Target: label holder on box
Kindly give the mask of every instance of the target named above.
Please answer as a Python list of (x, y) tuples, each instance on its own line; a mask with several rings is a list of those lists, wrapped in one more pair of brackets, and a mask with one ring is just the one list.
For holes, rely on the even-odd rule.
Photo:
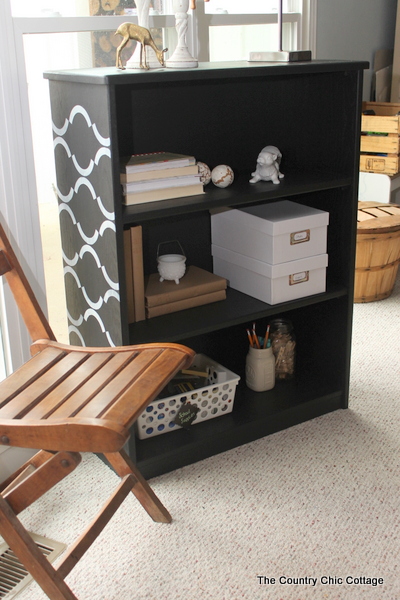
[(290, 245), (294, 245), (310, 241), (310, 229), (309, 229), (301, 231), (290, 233)]
[(303, 271), (301, 272), (289, 275), (289, 285), (295, 285), (301, 283), (303, 283), (309, 281), (309, 271)]

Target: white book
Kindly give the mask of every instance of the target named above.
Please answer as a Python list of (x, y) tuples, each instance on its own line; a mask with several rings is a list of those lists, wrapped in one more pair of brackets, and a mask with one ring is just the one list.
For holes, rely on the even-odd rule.
[(122, 183), (124, 193), (138, 193), (146, 191), (153, 190), (181, 187), (183, 186), (194, 185), (201, 183), (200, 174), (192, 175), (172, 177), (151, 180), (126, 183)]
[(125, 164), (125, 169), (126, 173), (173, 168), (184, 166), (194, 165), (197, 162), (193, 156), (179, 154), (167, 152), (156, 152), (156, 153), (132, 155), (129, 160)]
[(128, 183), (149, 180), (166, 178), (167, 177), (174, 177), (187, 175), (198, 174), (199, 170), (197, 164), (173, 168), (152, 170), (150, 171), (140, 171), (132, 173), (120, 172), (120, 179), (121, 183)]

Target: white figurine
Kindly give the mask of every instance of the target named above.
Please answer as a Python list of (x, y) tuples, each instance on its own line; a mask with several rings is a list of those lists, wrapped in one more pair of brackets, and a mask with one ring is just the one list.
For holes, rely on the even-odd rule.
[(250, 183), (255, 183), (261, 180), (267, 181), (271, 180), (275, 185), (280, 183), (279, 179), (283, 178), (284, 176), (280, 171), (280, 164), (282, 155), (278, 148), (274, 146), (266, 146), (261, 151), (257, 160), (256, 170), (252, 174), (252, 179), (250, 179)]

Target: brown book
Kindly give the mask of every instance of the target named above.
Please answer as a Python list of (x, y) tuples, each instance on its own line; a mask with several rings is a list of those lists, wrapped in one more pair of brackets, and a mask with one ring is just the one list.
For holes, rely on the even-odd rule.
[(188, 266), (184, 275), (177, 284), (173, 281), (159, 281), (160, 276), (157, 272), (145, 278), (145, 295), (146, 307), (151, 307), (158, 306), (221, 290), (225, 290), (227, 285), (226, 279), (193, 265)]
[(142, 226), (135, 226), (130, 228), (131, 236), (132, 261), (133, 283), (133, 288), (135, 317), (135, 321), (140, 321), (145, 319), (144, 281), (143, 259), (142, 236)]
[(156, 306), (150, 307), (146, 307), (146, 314), (147, 318), (150, 318), (163, 315), (168, 314), (186, 309), (219, 301), (226, 299), (226, 289), (216, 291), (204, 294)]
[(154, 171), (142, 172), (129, 173), (123, 172), (120, 175), (120, 180), (122, 184), (127, 183), (157, 179), (162, 179), (168, 177), (173, 177), (189, 175), (194, 175), (198, 174), (198, 165), (189, 165), (189, 166), (158, 170)]
[(203, 184), (199, 183), (199, 184), (169, 188), (165, 188), (136, 193), (130, 193), (124, 194), (124, 203), (127, 205), (131, 205), (163, 200), (202, 194), (204, 193)]
[(133, 323), (135, 320), (134, 297), (133, 278), (132, 251), (131, 238), (131, 234), (130, 229), (126, 229), (123, 233), (124, 248), (125, 270), (127, 301), (128, 323)]

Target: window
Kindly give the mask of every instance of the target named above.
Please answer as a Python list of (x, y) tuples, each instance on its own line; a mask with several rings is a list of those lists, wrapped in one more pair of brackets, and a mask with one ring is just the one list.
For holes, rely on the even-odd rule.
[[(42, 77), (43, 71), (98, 66), (114, 66), (117, 40), (114, 33), (119, 25), (127, 20), (137, 21), (135, 1), (129, 0), (1, 0), (0, 5), (0, 109), (2, 115), (0, 130), (0, 184), (5, 192), (0, 199), (1, 210), (36, 282), (35, 291), (44, 304), (45, 288), (39, 218), (39, 202), (54, 201), (54, 170), (47, 82)], [(201, 61), (213, 61), (246, 59), (249, 51), (276, 49), (278, 0), (211, 0), (207, 3), (197, 0), (197, 10), (189, 12), (187, 39), (190, 52)], [(316, 5), (316, 0), (283, 0), (283, 42), (287, 50), (313, 48), (312, 35), (312, 7)], [(173, 0), (152, 0), (149, 24), (164, 47), (175, 48), (177, 39), (173, 9)], [(9, 335), (13, 346), (12, 357), (14, 368), (27, 359), (27, 337), (5, 298)]]
[[(202, 62), (247, 59), (250, 51), (279, 50), (278, 26), (278, 12), (280, 0), (211, 0), (197, 0), (197, 9), (189, 12), (190, 16), (187, 39), (190, 52)], [(93, 47), (93, 66), (113, 66), (118, 37), (114, 36), (115, 29), (126, 19), (137, 20), (137, 11), (134, 0), (77, 0), (71, 3), (64, 0), (37, 0), (33, 3), (29, 0), (9, 0), (13, 17), (25, 33), (36, 33), (48, 31), (72, 31), (75, 23), (76, 27), (75, 31), (92, 31)], [(283, 0), (283, 49), (288, 50), (310, 49), (311, 43), (309, 32), (310, 5), (314, 0)], [(155, 38), (159, 38), (160, 45), (174, 48), (177, 40), (173, 10), (173, 0), (151, 0), (149, 12), (150, 16), (149, 25)], [(49, 23), (43, 23), (48, 17)], [(102, 17), (102, 23), (98, 17)]]

